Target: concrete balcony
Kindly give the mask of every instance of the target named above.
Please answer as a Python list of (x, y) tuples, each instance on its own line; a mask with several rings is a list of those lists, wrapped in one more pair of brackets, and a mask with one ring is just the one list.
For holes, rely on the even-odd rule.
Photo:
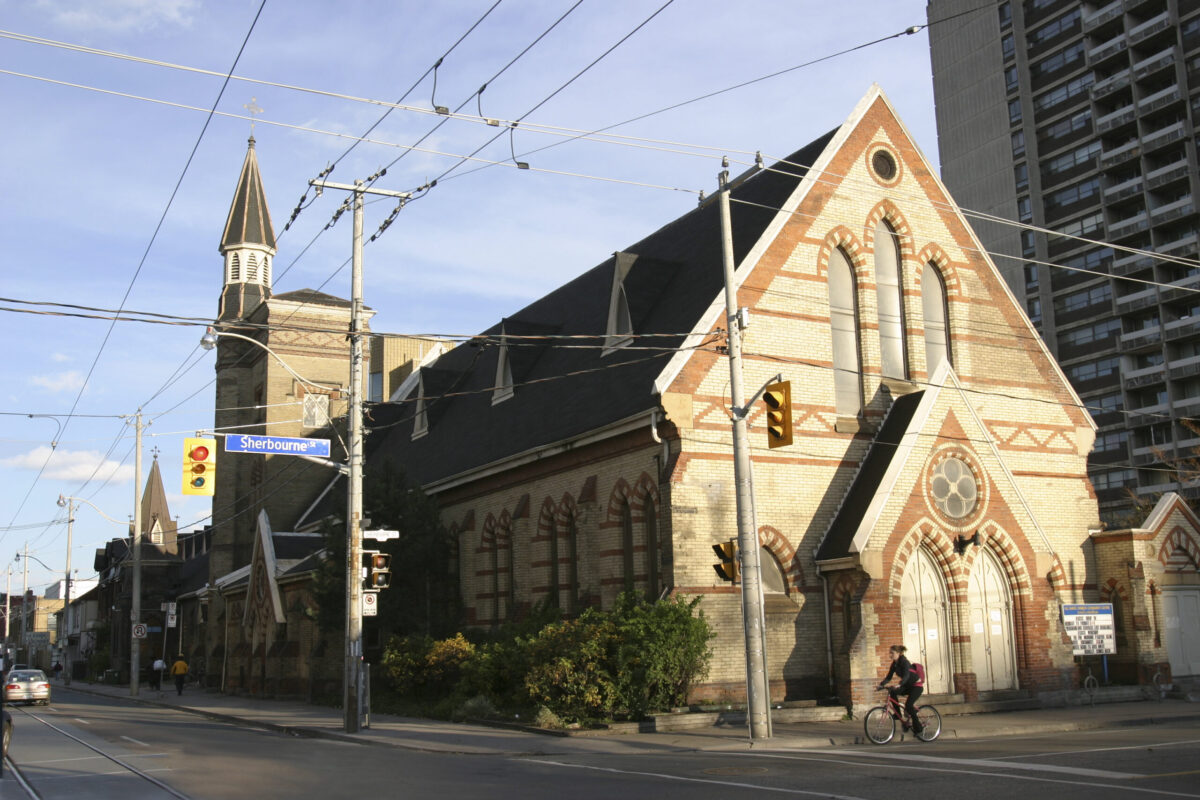
[(1187, 256), (1194, 257), (1200, 243), (1200, 235), (1193, 231), (1181, 237), (1172, 241), (1159, 244), (1156, 249), (1160, 254), (1174, 256)]
[(1113, 222), (1107, 226), (1108, 238), (1116, 240), (1148, 230), (1150, 224), (1148, 215), (1144, 212)]
[(1125, 373), (1123, 383), (1126, 389), (1136, 389), (1165, 383), (1166, 371), (1165, 365), (1159, 364), (1154, 366), (1132, 371)]
[(1171, 164), (1149, 172), (1144, 176), (1148, 187), (1155, 190), (1160, 187), (1188, 177), (1190, 173), (1190, 168), (1186, 158), (1184, 158)]
[(1175, 47), (1170, 47), (1132, 65), (1131, 70), (1135, 80), (1141, 80), (1163, 69), (1173, 66), (1176, 58)]
[(1091, 95), (1094, 100), (1098, 99), (1130, 86), (1132, 82), (1132, 76), (1129, 70), (1126, 70), (1096, 83), (1091, 88)]
[(1143, 177), (1139, 176), (1104, 189), (1103, 195), (1106, 202), (1111, 203), (1116, 202), (1141, 193), (1144, 187), (1144, 182)]
[(1200, 288), (1200, 273), (1171, 282), (1170, 287), (1159, 287), (1160, 302), (1169, 302), (1187, 297), (1193, 299), (1196, 295), (1196, 290)]
[(1094, 66), (1103, 61), (1127, 51), (1128, 47), (1128, 39), (1123, 33), (1115, 37), (1088, 51), (1088, 61), (1089, 65)]
[(1146, 153), (1184, 139), (1186, 137), (1185, 122), (1181, 120), (1168, 126), (1146, 134), (1142, 138), (1142, 145)]
[(1170, 28), (1170, 18), (1168, 12), (1164, 12), (1128, 31), (1128, 38), (1130, 45), (1136, 44)]
[(1141, 254), (1130, 254), (1114, 260), (1110, 270), (1112, 275), (1119, 276), (1128, 275), (1141, 270), (1152, 268), (1155, 262), (1152, 257)]
[(1139, 101), (1137, 105), (1138, 113), (1145, 115), (1179, 102), (1184, 98), (1178, 86), (1172, 86), (1148, 96)]
[(1191, 215), (1196, 211), (1192, 198), (1188, 197), (1150, 209), (1151, 218), (1155, 224), (1161, 224)]
[(1105, 150), (1101, 152), (1100, 161), (1101, 168), (1110, 168), (1135, 158), (1140, 157), (1142, 150), (1142, 145), (1140, 141), (1135, 140), (1110, 150)]
[(1083, 17), (1082, 24), (1083, 31), (1086, 33), (1091, 31), (1098, 27), (1119, 17), (1123, 14), (1123, 6), (1121, 0), (1115, 0), (1093, 14)]
[(1096, 120), (1096, 133), (1107, 133), (1130, 123), (1137, 119), (1137, 109), (1131, 104), (1103, 116)]
[[(1172, 380), (1182, 380), (1200, 374), (1200, 356), (1189, 357), (1191, 358), (1180, 359), (1170, 362), (1168, 374)], [(1170, 336), (1170, 326), (1175, 323), (1168, 323), (1168, 339)]]
[(1163, 336), (1161, 326), (1155, 326), (1134, 332), (1122, 334), (1119, 343), (1119, 351), (1123, 353), (1137, 352), (1151, 348), (1156, 348), (1161, 345)]
[(1159, 301), (1156, 287), (1151, 287), (1142, 290), (1121, 296), (1116, 298), (1116, 308), (1118, 314), (1124, 314), (1154, 306)]

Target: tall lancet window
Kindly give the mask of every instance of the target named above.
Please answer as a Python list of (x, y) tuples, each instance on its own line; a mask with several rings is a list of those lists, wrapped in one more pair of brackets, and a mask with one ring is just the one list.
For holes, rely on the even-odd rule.
[(848, 258), (841, 249), (835, 249), (830, 253), (828, 273), (828, 287), (832, 336), (832, 347), (836, 411), (839, 417), (856, 417), (861, 410), (862, 403), (859, 334), (853, 269)]
[(263, 286), (271, 286), (270, 262), (270, 258), (267, 256), (263, 256), (261, 267), (262, 279)]
[(241, 279), (241, 267), (239, 254), (235, 252), (230, 254), (230, 265), (229, 282), (239, 282)]
[(907, 379), (904, 333), (904, 319), (899, 244), (895, 232), (886, 221), (881, 220), (875, 228), (875, 263), (881, 357), (881, 370), (884, 377)]
[(258, 264), (256, 256), (253, 252), (248, 255), (247, 271), (246, 280), (252, 283), (257, 283), (259, 279), (258, 276)]
[(951, 362), (947, 319), (948, 315), (945, 284), (939, 271), (932, 263), (926, 263), (923, 268), (922, 277), (922, 299), (924, 323), (925, 347), (928, 374), (932, 375), (938, 366), (944, 362)]

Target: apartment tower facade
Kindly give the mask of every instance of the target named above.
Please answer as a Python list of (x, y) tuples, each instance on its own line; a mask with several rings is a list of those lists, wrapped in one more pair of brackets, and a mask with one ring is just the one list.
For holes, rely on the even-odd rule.
[(1200, 418), (1200, 295), (1197, 128), (1200, 111), (1200, 3), (1195, 0), (1002, 0), (982, 9), (972, 0), (930, 0), (927, 7), (942, 177), (967, 216), (1100, 428), (1088, 469), (1109, 527), (1136, 524), (1135, 499), (1149, 505), (1163, 492), (1176, 491), (1192, 502), (1200, 497), (1200, 485), (1181, 468), (1200, 448), (1200, 434), (1190, 420)]

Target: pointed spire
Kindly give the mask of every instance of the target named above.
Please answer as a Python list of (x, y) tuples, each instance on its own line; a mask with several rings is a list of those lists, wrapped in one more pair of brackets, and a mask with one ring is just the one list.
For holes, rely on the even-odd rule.
[(255, 149), (255, 140), (252, 135), (248, 141), (248, 149), (238, 182), (219, 249), (223, 253), (230, 249), (246, 245), (257, 245), (275, 250), (276, 242), (260, 174)]

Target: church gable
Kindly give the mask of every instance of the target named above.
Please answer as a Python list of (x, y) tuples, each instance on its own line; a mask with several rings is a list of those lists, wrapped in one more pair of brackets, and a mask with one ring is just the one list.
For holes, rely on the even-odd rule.
[(264, 511), (259, 513), (257, 532), (250, 568), (242, 624), (248, 627), (259, 627), (268, 623), (282, 623), (286, 621), (277, 580), (277, 565), (275, 549), (269, 519)]

